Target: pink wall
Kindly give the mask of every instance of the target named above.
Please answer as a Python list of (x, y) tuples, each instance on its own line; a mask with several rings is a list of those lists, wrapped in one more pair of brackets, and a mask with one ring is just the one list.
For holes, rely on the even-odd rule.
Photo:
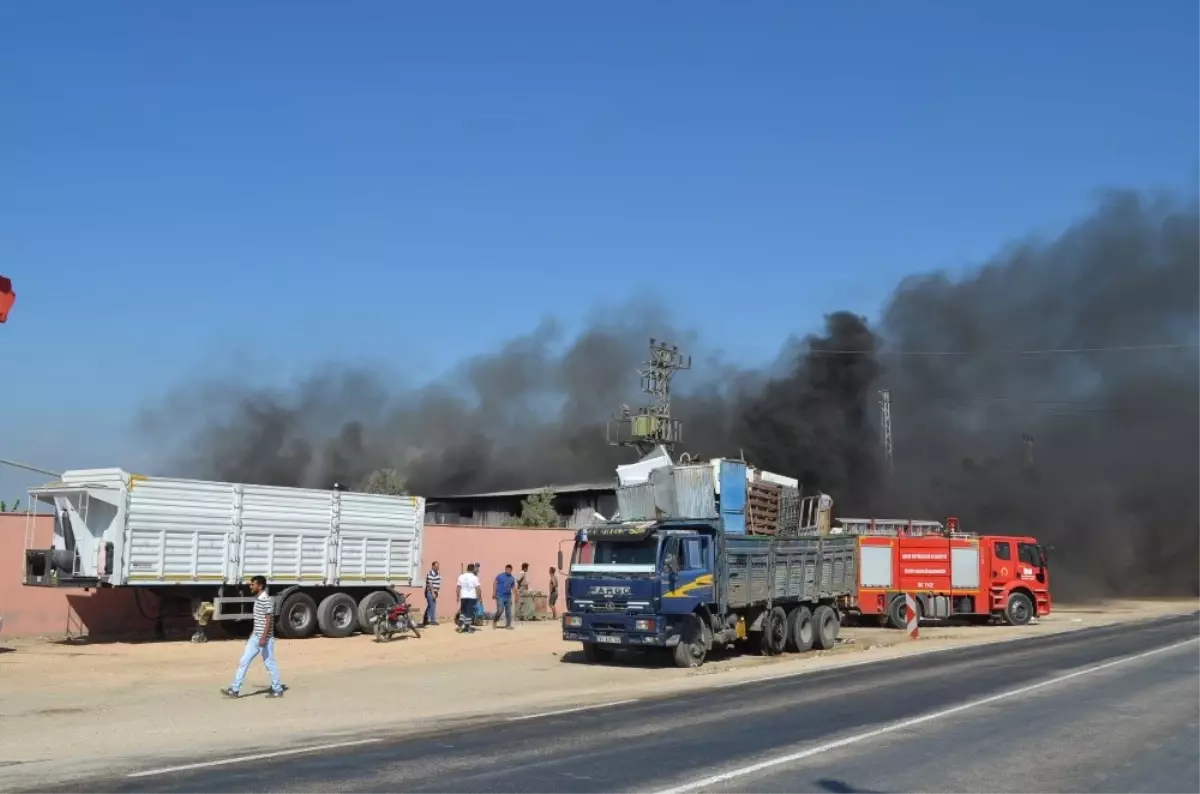
[[(0, 616), (4, 617), (0, 637), (86, 635), (100, 637), (144, 634), (152, 632), (158, 599), (142, 594), (140, 606), (131, 588), (86, 592), (23, 586), (26, 516), (0, 514)], [(543, 591), (548, 589), (548, 568), (556, 565), (557, 552), (561, 548), (568, 559), (573, 531), (433, 525), (426, 527), (422, 556), (423, 572), (434, 559), (440, 561), (443, 578), (443, 612), (453, 598), (454, 580), (470, 561), (482, 563), (486, 595), (490, 595), (490, 581), (509, 562), (518, 570), (521, 562), (530, 562), (530, 588)], [(51, 527), (50, 517), (37, 517), (36, 533), (40, 543), (48, 543)], [(190, 618), (168, 621), (167, 628), (180, 628), (191, 625)], [(417, 596), (416, 603), (423, 608), (423, 598)]]

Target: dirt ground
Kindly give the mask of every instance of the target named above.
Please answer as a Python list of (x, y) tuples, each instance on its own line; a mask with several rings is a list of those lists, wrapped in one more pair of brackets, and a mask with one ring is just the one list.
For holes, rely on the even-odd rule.
[[(734, 654), (717, 657), (698, 670), (682, 670), (635, 661), (599, 666), (582, 665), (577, 644), (562, 642), (557, 622), (522, 624), (512, 631), (485, 629), (469, 636), (457, 635), (449, 624), (427, 630), (421, 639), (398, 639), (383, 645), (368, 637), (280, 642), (277, 658), (289, 692), (280, 702), (254, 696), (228, 702), (217, 693), (231, 678), (243, 642), (235, 641), (87, 644), (65, 644), (42, 640), (0, 641), (0, 790), (51, 782), (72, 776), (128, 769), (133, 764), (168, 765), (178, 759), (217, 758), (282, 747), (329, 742), (374, 731), (391, 734), (424, 729), (437, 722), (499, 714), (518, 715), (685, 689), (819, 668), (855, 660), (882, 659), (960, 645), (971, 645), (1196, 611), (1200, 602), (1163, 600), (1061, 607), (1037, 624), (1018, 629), (1009, 627), (922, 626), (920, 641), (910, 642), (902, 632), (875, 628), (844, 628), (842, 643), (834, 651), (772, 658)], [(244, 691), (249, 693), (267, 685), (266, 673), (256, 661)]]

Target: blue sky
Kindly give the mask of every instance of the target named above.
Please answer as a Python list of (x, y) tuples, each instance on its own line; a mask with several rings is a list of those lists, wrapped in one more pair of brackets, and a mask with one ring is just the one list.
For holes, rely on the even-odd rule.
[[(1196, 2), (912, 3), (500, 3), (456, 4), (261, 2), (0, 4), (0, 272), (13, 278), (19, 301), (0, 335), (8, 372), (1, 455), (61, 467), (134, 464), (157, 453), (127, 431), (131, 416), (180, 382), (205, 372), (269, 381), (305, 371), (325, 360), (381, 361), (425, 379), (532, 326), (548, 312), (575, 326), (589, 307), (647, 292), (666, 298), (699, 327), (708, 345), (751, 360), (768, 360), (788, 333), (809, 331), (832, 308), (875, 314), (900, 276), (915, 270), (964, 267), (1027, 232), (1051, 233), (1091, 205), (1097, 189), (1111, 186), (1194, 188), (1198, 172)], [(28, 478), (0, 470), (0, 489), (18, 489)]]

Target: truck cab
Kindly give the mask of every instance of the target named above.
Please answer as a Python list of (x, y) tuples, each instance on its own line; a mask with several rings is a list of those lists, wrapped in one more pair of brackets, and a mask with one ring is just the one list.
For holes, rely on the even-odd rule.
[(700, 605), (714, 601), (716, 527), (713, 522), (679, 521), (649, 521), (606, 524), (582, 529), (576, 536), (567, 582), (566, 611), (563, 618), (563, 639), (582, 642), (589, 661), (606, 656), (606, 650), (625, 648), (670, 648), (681, 642), (681, 626)]

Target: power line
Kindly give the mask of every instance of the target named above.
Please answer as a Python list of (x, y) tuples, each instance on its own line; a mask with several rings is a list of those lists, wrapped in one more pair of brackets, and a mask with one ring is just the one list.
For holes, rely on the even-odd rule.
[(886, 356), (928, 357), (945, 356), (990, 356), (1001, 355), (1026, 356), (1094, 353), (1109, 352), (1143, 352), (1165, 350), (1196, 349), (1200, 348), (1200, 343), (1184, 343), (1178, 344), (1129, 345), (1104, 347), (1054, 348), (1006, 351), (1002, 350), (958, 351), (916, 350), (862, 350), (809, 348), (806, 352), (811, 355)]

